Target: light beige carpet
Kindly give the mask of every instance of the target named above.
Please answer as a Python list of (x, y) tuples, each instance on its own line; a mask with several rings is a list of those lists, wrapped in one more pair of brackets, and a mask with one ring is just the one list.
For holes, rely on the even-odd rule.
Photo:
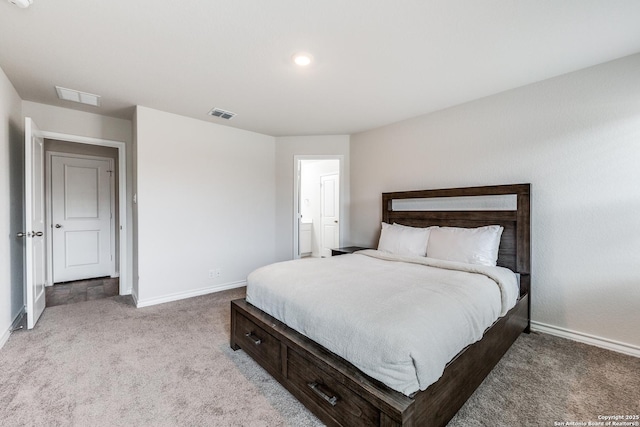
[[(228, 346), (229, 300), (244, 296), (244, 289), (238, 289), (136, 310), (121, 297), (48, 308), (34, 330), (14, 332), (0, 354), (0, 426), (317, 426), (322, 424), (242, 351), (232, 352)], [(450, 426), (553, 426), (555, 421), (595, 421), (598, 415), (640, 414), (640, 360), (549, 336), (532, 334), (522, 336), (453, 420)]]

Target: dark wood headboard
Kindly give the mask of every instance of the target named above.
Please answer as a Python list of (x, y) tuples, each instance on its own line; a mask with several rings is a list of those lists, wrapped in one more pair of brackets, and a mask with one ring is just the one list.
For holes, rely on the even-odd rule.
[[(382, 193), (382, 215), (383, 221), (390, 224), (395, 223), (416, 227), (443, 226), (473, 228), (488, 225), (500, 225), (504, 227), (498, 255), (498, 265), (505, 267), (521, 274), (521, 289), (523, 285), (528, 289), (530, 270), (530, 184), (505, 185), (428, 190)], [(511, 210), (408, 210), (402, 211), (393, 209), (393, 200), (419, 199), (474, 196), (492, 196), (495, 195), (517, 195), (517, 210)], [(526, 276), (526, 280), (522, 280), (522, 275)]]

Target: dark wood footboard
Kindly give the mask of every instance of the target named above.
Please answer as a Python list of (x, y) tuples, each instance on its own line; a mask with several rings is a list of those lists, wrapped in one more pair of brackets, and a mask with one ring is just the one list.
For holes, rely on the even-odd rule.
[(440, 379), (424, 391), (419, 392), (410, 398), (369, 377), (345, 360), (248, 303), (244, 299), (231, 301), (231, 330), (230, 343), (233, 350), (242, 349), (255, 360), (321, 420), (331, 426), (444, 426), (455, 414), (471, 395), (521, 333), (527, 328), (529, 320), (528, 295), (524, 295), (513, 309), (486, 331), (483, 339), (466, 348), (448, 365)]

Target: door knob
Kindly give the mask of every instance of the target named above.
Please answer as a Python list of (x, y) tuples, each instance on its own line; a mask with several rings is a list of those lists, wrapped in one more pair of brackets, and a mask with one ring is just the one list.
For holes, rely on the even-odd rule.
[(338, 220), (334, 220), (334, 223), (338, 223)]
[(27, 233), (22, 232), (18, 232), (16, 236), (20, 238), (27, 237), (28, 237)]
[(57, 224), (56, 223), (55, 228), (60, 228), (63, 226), (61, 224)]
[(39, 237), (43, 236), (43, 232), (39, 231), (40, 232), (32, 232), (32, 236), (35, 237)]

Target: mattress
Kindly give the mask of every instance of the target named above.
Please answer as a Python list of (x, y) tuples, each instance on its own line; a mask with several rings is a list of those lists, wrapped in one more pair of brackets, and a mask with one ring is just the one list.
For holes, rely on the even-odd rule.
[(402, 257), (372, 250), (328, 258), (313, 258), (282, 262), (259, 268), (249, 275), (246, 298), (248, 302), (343, 358), (371, 377), (408, 396), (425, 389), (440, 378), (448, 362), (467, 346), (481, 339), (484, 331), (516, 304), (519, 292), (516, 274), (505, 268), (472, 265), (420, 257)]

